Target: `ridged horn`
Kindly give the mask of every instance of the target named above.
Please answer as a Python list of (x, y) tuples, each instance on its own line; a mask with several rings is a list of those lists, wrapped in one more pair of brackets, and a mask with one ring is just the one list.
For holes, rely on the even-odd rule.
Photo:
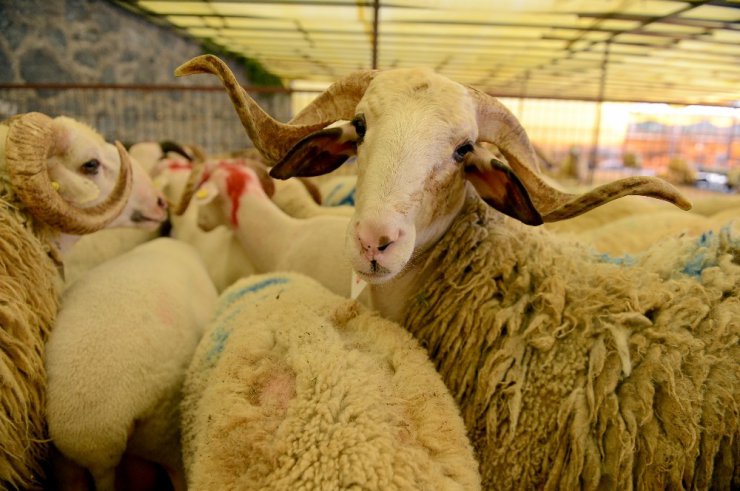
[(186, 211), (193, 196), (200, 185), (204, 181), (205, 169), (206, 165), (203, 159), (198, 158), (191, 164), (191, 170), (181, 195), (179, 202), (173, 211), (177, 216), (181, 215)]
[(479, 134), (478, 140), (495, 144), (506, 158), (512, 168), (527, 189), (533, 204), (540, 213), (544, 222), (557, 221), (574, 217), (621, 197), (629, 195), (643, 195), (667, 201), (686, 211), (691, 208), (691, 203), (679, 193), (677, 189), (662, 179), (645, 176), (636, 176), (622, 179), (602, 185), (581, 195), (565, 193), (550, 186), (539, 175), (536, 154), (523, 127), (511, 112), (495, 98), (472, 88), (468, 88), (476, 104)]
[(95, 206), (84, 208), (77, 207), (66, 201), (53, 189), (47, 166), (47, 155), (53, 141), (51, 125), (52, 119), (42, 113), (28, 113), (10, 122), (6, 143), (6, 159), (10, 180), (17, 196), (35, 217), (62, 232), (78, 235), (94, 232), (104, 227), (121, 213), (127, 202), (131, 190), (132, 180), (131, 164), (128, 155), (120, 142), (116, 142), (121, 161), (119, 177), (114, 188), (106, 200)]
[(252, 99), (240, 85), (227, 65), (215, 55), (200, 55), (183, 64), (175, 70), (175, 76), (181, 76), (202, 73), (209, 73), (217, 76), (225, 87), (230, 98), (245, 129), (252, 142), (269, 163), (275, 163), (302, 138), (340, 119), (353, 119), (354, 110), (376, 72), (372, 71), (364, 71), (354, 72), (331, 86), (288, 123), (281, 123), (270, 116)]

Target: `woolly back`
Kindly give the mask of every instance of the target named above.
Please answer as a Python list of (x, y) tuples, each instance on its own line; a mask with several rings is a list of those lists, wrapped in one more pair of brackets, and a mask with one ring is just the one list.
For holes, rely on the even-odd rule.
[(425, 347), (460, 406), (470, 436), (480, 460), (484, 489), (564, 489), (633, 486), (643, 489), (706, 487), (712, 482), (728, 489), (737, 465), (740, 339), (740, 242), (720, 237), (707, 240), (686, 239), (642, 258), (612, 258), (561, 240), (542, 229), (526, 227), (493, 211), (477, 198), (469, 200), (453, 226), (430, 252), (422, 268), (432, 274), (407, 307), (404, 324)]
[(239, 281), (221, 295), (220, 308), (195, 353), (183, 391), (183, 453), (190, 489), (282, 490), (287, 489), (480, 489), (478, 468), (457, 407), (427, 357), (409, 333), (396, 324), (376, 316), (355, 302), (331, 293), (315, 281), (296, 274), (281, 273), (274, 275), (258, 275)]
[(0, 488), (38, 488), (42, 481), (42, 463), (47, 451), (45, 421), (45, 394), (44, 345), (54, 321), (58, 306), (57, 293), (58, 273), (40, 242), (23, 223), (24, 215), (0, 198), (0, 373), (2, 382), (0, 431)]

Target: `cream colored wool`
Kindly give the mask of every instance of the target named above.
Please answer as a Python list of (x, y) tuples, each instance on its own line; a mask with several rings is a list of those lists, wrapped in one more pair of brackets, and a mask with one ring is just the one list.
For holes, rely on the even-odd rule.
[(427, 357), (408, 332), (350, 300), (334, 295), (314, 281), (299, 274), (256, 275), (239, 281), (222, 294), (218, 312), (197, 350), (183, 388), (183, 453), (190, 490), (302, 490), (365, 489), (370, 490), (419, 489), (480, 489), (478, 468), (457, 407)]
[(0, 198), (0, 379), (2, 390), (0, 398), (0, 489), (40, 489), (43, 479), (42, 463), (47, 455), (47, 438), (44, 413), (45, 403), (45, 375), (43, 359), (44, 344), (54, 322), (58, 305), (57, 296), (60, 285), (59, 274), (38, 236), (30, 230), (32, 220), (16, 208)]
[(600, 256), (538, 228), (530, 228), (496, 213), (477, 198), (470, 201), (442, 240), (429, 252), (422, 267), (434, 273), (408, 307), (404, 324), (427, 349), (459, 404), (478, 455), (485, 489), (727, 489), (740, 486), (740, 443), (738, 407), (740, 403), (740, 242), (731, 240), (727, 232), (674, 240), (637, 258)]

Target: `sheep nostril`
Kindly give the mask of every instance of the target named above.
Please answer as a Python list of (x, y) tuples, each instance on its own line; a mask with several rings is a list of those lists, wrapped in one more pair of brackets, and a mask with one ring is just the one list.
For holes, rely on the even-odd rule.
[(157, 206), (163, 209), (165, 209), (167, 208), (167, 204), (165, 200), (161, 197), (158, 197), (157, 200)]

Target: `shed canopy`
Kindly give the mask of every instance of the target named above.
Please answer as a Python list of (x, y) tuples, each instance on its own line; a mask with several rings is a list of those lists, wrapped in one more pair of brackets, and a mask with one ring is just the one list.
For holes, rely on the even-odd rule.
[(330, 82), (356, 69), (426, 66), (463, 83), (473, 85), (498, 96), (550, 97), (594, 100), (667, 102), (740, 106), (740, 1), (566, 0), (321, 0), (206, 1), (131, 0), (118, 2), (154, 20), (174, 26), (193, 38), (205, 39), (262, 63), (268, 70), (285, 80)]

